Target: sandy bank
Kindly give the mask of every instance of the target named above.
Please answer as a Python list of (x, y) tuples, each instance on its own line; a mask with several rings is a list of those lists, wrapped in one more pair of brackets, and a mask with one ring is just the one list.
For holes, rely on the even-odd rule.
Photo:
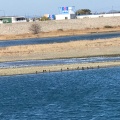
[(10, 47), (0, 48), (0, 62), (7, 61), (25, 60), (42, 59), (50, 59), (67, 58), (72, 58), (96, 56), (105, 56), (120, 55), (120, 38), (112, 38), (114, 39), (109, 39), (95, 40), (91, 41), (91, 40), (78, 41), (63, 43), (46, 44), (34, 45), (30, 45), (16, 46)]
[[(36, 45), (32, 45), (16, 46), (10, 47), (0, 48), (0, 62), (7, 61), (23, 60), (42, 59), (48, 59), (67, 58), (85, 57), (96, 56), (103, 56), (110, 55), (108, 56), (115, 55), (120, 55), (120, 38), (116, 38), (112, 39), (96, 40), (91, 41), (91, 40), (78, 41), (63, 43), (46, 44)], [(46, 72), (53, 71), (57, 71), (69, 70), (82, 69), (83, 66), (85, 70), (88, 66), (88, 68), (97, 68), (98, 66), (103, 67), (116, 66), (120, 66), (120, 62), (105, 62), (103, 63), (96, 63), (78, 64), (63, 65), (47, 66), (30, 67), (18, 68), (0, 69), (0, 75), (15, 75), (22, 74), (37, 73), (35, 72), (40, 73), (44, 71), (48, 71)]]
[[(12, 23), (6, 24), (1, 24), (0, 27), (0, 37), (6, 37), (5, 39), (12, 39), (12, 37), (10, 38), (9, 34), (10, 35), (13, 35), (13, 39), (20, 39), (20, 37), (21, 35), (21, 38), (25, 38), (25, 34), (26, 35), (29, 37), (31, 37), (31, 36), (32, 31), (28, 28), (30, 28), (32, 24), (36, 24), (36, 22), (39, 27), (40, 25), (41, 31), (40, 37), (41, 36), (56, 36), (69, 34), (70, 35), (84, 33), (89, 32), (99, 32), (112, 31), (116, 31), (120, 30), (120, 17), (116, 17), (115, 16), (111, 17), (107, 17), (91, 18), (78, 19), (62, 20), (55, 20), (43, 21), (29, 22), (25, 22), (10, 24)], [(34, 36), (32, 36), (32, 37), (36, 37)], [(39, 35), (38, 36), (39, 38)]]
[(62, 72), (63, 71), (76, 70), (80, 70), (91, 69), (105, 67), (120, 66), (120, 61), (118, 62), (110, 62), (96, 63), (78, 64), (61, 65), (49, 66), (44, 66), (32, 67), (16, 68), (0, 69), (0, 74), (1, 76), (12, 75), (28, 74), (32, 74), (32, 73), (36, 74), (40, 73), (53, 72), (58, 71)]
[(120, 27), (115, 27), (111, 28), (91, 28), (93, 29), (89, 28), (84, 29), (78, 30), (80, 29), (76, 30), (78, 29), (71, 30), (73, 29), (67, 30), (62, 30), (52, 31), (46, 32), (42, 32), (38, 34), (27, 33), (21, 34), (12, 34), (8, 35), (10, 34), (6, 35), (8, 34), (4, 35), (0, 35), (0, 40), (14, 40), (21, 39), (36, 38), (51, 37), (67, 36), (76, 35), (90, 34), (93, 33), (99, 33), (114, 32), (120, 32)]
[[(16, 46), (0, 48), (0, 62), (9, 61), (23, 60), (44, 59), (48, 59), (67, 58), (85, 57), (96, 56), (112, 56), (119, 55), (120, 57), (120, 38), (112, 38), (114, 39), (109, 39), (95, 40), (91, 41), (91, 40), (78, 41), (63, 43), (46, 44), (34, 45), (30, 45)], [(22, 74), (37, 73), (35, 72), (40, 73), (44, 71), (48, 71), (46, 72), (53, 71), (57, 71), (69, 70), (82, 69), (82, 67), (87, 68), (97, 68), (98, 66), (102, 67), (119, 66), (120, 66), (120, 62), (105, 62), (103, 63), (97, 63), (79, 64), (62, 65), (48, 66), (29, 67), (19, 68), (14, 68), (4, 69), (0, 69), (0, 75), (15, 75)]]

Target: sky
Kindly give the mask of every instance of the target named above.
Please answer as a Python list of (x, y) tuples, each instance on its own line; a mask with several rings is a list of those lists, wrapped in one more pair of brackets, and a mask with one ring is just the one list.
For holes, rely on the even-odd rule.
[(93, 12), (107, 12), (111, 10), (120, 10), (120, 0), (0, 0), (0, 16), (3, 16), (5, 14), (7, 16), (17, 16), (15, 15), (22, 16), (43, 16), (45, 14), (59, 14), (59, 10), (58, 8), (60, 7), (75, 6), (75, 11), (79, 9), (89, 9)]

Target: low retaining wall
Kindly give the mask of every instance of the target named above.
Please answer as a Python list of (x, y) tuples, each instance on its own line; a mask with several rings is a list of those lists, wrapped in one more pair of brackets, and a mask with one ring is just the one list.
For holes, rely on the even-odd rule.
[[(78, 29), (95, 28), (101, 28), (107, 25), (112, 26), (120, 26), (120, 17), (109, 17), (107, 18), (102, 17), (98, 18), (91, 18), (77, 19), (65, 20), (55, 21), (57, 20), (49, 21), (40, 21), (35, 23), (38, 23), (41, 27), (41, 31), (45, 32), (54, 31), (61, 29), (65, 30), (74, 29)], [(13, 23), (7, 24), (0, 24), (0, 35), (4, 35), (8, 34), (6, 35), (13, 34), (19, 34), (30, 33), (31, 31), (29, 30), (30, 26), (34, 23), (32, 22), (28, 22), (24, 23), (15, 23), (11, 24)]]

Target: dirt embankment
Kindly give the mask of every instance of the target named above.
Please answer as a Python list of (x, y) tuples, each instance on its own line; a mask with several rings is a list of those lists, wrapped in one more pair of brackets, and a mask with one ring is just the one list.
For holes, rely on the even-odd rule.
[[(102, 17), (98, 18), (88, 18), (80, 19), (62, 20), (55, 20), (47, 21), (29, 22), (22, 23), (6, 24), (1, 24), (0, 27), (0, 40), (18, 39), (32, 38), (39, 37), (46, 37), (61, 36), (70, 35), (74, 35), (90, 33), (96, 32), (94, 33), (101, 32), (119, 31), (120, 31), (120, 17)], [(40, 34), (36, 35), (33, 35), (31, 29), (30, 31), (30, 27), (34, 24), (37, 24), (41, 29)]]
[(87, 34), (98, 33), (114, 32), (120, 32), (120, 27), (114, 27), (112, 28), (93, 28), (91, 29), (89, 28), (81, 30), (61, 30), (46, 32), (42, 32), (38, 34), (27, 33), (23, 34), (19, 34), (15, 35), (17, 34), (5, 35), (0, 35), (0, 40), (14, 40), (21, 39), (34, 38), (49, 37), (55, 37), (64, 36), (79, 35)]

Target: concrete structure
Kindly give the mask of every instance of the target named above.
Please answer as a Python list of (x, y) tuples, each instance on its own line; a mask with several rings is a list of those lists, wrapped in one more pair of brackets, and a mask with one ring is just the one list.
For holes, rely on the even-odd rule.
[(75, 19), (76, 17), (74, 10), (74, 7), (60, 7), (59, 10), (60, 12), (59, 13), (61, 14), (55, 15), (55, 19), (58, 20), (72, 19)]
[(73, 19), (77, 18), (76, 17), (76, 15), (74, 14), (58, 14), (60, 15), (55, 15), (55, 19), (58, 20)]
[[(91, 28), (89, 29), (96, 28), (103, 28), (108, 25), (109, 26), (120, 26), (120, 17), (99, 17), (95, 18), (91, 18), (79, 19), (61, 20), (54, 20), (44, 21), (40, 21), (36, 22), (40, 27), (41, 25), (41, 32), (45, 32), (56, 31), (62, 29), (63, 31), (66, 30), (79, 30), (86, 29)], [(8, 34), (6, 35), (15, 34), (20, 34), (31, 33), (30, 29), (29, 29), (33, 23), (34, 22), (20, 22), (22, 23), (11, 24), (13, 23), (9, 24), (1, 24), (0, 27), (0, 35), (4, 35)]]
[(110, 14), (103, 14), (91, 15), (82, 15), (76, 16), (77, 19), (82, 18), (93, 18), (106, 17), (116, 17), (120, 16), (120, 13), (114, 13)]
[(0, 21), (1, 25), (3, 23), (15, 23), (22, 22), (26, 22), (26, 21), (25, 17), (20, 16), (22, 17), (16, 16), (7, 16), (3, 17), (0, 17)]

